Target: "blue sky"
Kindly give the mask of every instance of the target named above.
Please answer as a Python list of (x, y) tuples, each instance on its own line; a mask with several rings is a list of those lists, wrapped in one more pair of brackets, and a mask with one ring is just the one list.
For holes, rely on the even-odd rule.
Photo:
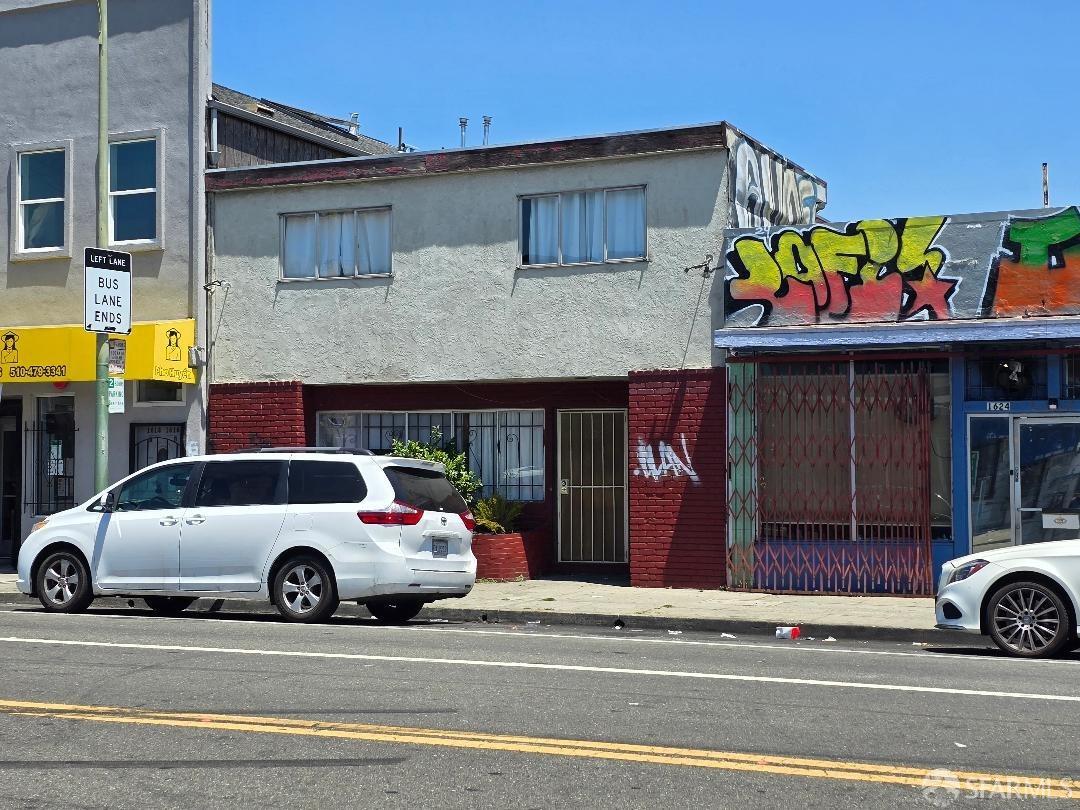
[(830, 219), (997, 210), (1041, 206), (1041, 162), (1049, 161), (1052, 204), (1080, 203), (1080, 71), (1077, 66), (1080, 7), (1078, 0), (1036, 0), (1026, 3), (989, 0), (778, 2), (659, 2), (631, 0), (376, 3), (357, 0), (214, 0), (214, 80), (236, 89), (341, 117), (358, 111), (364, 133), (393, 142), (401, 125), (407, 142), (425, 150), (459, 145), (458, 117), (470, 118), (469, 144), (481, 142), (481, 115), (493, 115), (492, 142), (501, 143), (727, 120), (828, 181)]

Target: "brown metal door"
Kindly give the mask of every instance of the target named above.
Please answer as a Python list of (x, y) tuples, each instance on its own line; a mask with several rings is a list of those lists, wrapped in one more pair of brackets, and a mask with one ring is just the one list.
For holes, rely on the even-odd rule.
[(626, 412), (619, 410), (599, 411), (561, 411), (558, 418), (559, 514), (559, 562), (610, 563), (625, 563), (627, 559), (627, 501)]

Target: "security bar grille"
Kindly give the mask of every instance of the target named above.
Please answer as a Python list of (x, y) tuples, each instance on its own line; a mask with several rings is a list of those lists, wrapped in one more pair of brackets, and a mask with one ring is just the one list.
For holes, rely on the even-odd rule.
[(931, 403), (928, 363), (917, 361), (883, 362), (801, 362), (773, 363), (738, 362), (729, 364), (729, 584), (733, 588), (787, 592), (932, 593), (930, 534), (930, 437)]
[(626, 416), (624, 411), (564, 411), (559, 413), (559, 555), (560, 562), (625, 563), (627, 559), (627, 499)]

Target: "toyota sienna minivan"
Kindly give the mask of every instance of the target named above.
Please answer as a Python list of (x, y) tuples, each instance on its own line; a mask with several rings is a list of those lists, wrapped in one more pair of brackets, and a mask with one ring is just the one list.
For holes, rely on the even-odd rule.
[(471, 548), (474, 519), (462, 497), (446, 478), (443, 466), (433, 462), (336, 450), (288, 448), (170, 460), (140, 470), (81, 505), (40, 520), (19, 551), (18, 588), (37, 597), (47, 611), (84, 611), (96, 596), (141, 597), (154, 612), (176, 615), (200, 597), (268, 599), (288, 621), (315, 622), (333, 615), (341, 599), (357, 601), (383, 622), (404, 622), (416, 616), (426, 602), (467, 595), (475, 582), (476, 564)]

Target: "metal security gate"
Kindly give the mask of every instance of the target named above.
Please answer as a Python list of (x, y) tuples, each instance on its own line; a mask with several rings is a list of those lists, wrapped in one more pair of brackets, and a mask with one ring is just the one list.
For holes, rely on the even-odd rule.
[(915, 594), (932, 594), (930, 515), (930, 438), (931, 404), (928, 363), (916, 360), (808, 362), (734, 362), (729, 364), (729, 586), (736, 588), (788, 592), (841, 592)]
[(184, 456), (184, 444), (185, 424), (145, 424), (137, 423), (131, 425), (130, 471), (135, 472), (152, 464)]
[(606, 563), (625, 563), (627, 558), (627, 443), (625, 411), (560, 411), (558, 415), (558, 443), (559, 495), (558, 500), (559, 562)]

